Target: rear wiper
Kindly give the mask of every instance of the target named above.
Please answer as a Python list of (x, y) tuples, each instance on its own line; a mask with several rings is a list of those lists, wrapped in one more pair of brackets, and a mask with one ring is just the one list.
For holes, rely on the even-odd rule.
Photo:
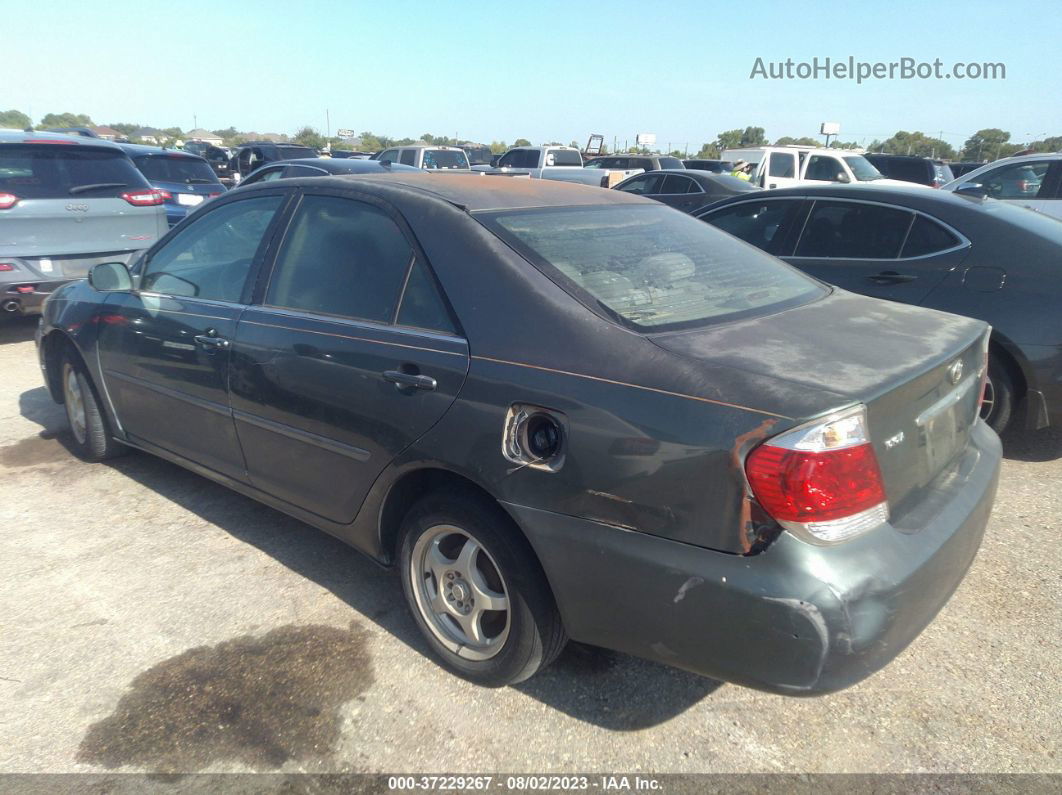
[(98, 189), (126, 187), (128, 183), (122, 183), (112, 182), (110, 183), (102, 183), (82, 185), (76, 186), (69, 189), (69, 194), (74, 195)]

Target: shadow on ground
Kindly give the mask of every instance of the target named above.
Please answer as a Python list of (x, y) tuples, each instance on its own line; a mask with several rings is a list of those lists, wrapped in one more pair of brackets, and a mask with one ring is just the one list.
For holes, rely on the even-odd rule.
[[(356, 611), (420, 654), (428, 655), (428, 649), (407, 610), (397, 577), (342, 542), (295, 519), (161, 459), (136, 451), (106, 464), (142, 486), (154, 491), (248, 544), (254, 546), (297, 573), (325, 587)], [(532, 679), (517, 686), (518, 690), (576, 719), (614, 731), (635, 730), (654, 726), (687, 710), (721, 685), (715, 681), (622, 654), (572, 643), (553, 665)], [(67, 438), (65, 412), (53, 402), (43, 386), (20, 395), (21, 415), (44, 427), (39, 438), (52, 440), (56, 449)]]
[(33, 340), (35, 331), (38, 323), (38, 318), (34, 316), (0, 316), (0, 345), (23, 342)]
[(1001, 437), (1003, 444), (1004, 455), (1007, 459), (1031, 462), (1043, 462), (1052, 460), (1062, 457), (1062, 430), (1049, 428), (1037, 431), (1024, 431), (1012, 429), (1005, 430)]

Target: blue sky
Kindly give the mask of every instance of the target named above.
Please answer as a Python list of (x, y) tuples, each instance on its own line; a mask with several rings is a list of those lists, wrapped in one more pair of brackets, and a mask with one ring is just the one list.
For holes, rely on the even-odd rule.
[[(697, 149), (722, 130), (753, 125), (765, 127), (769, 137), (816, 135), (820, 121), (840, 121), (843, 140), (869, 141), (900, 129), (919, 130), (958, 144), (979, 127), (1002, 127), (1018, 142), (1062, 133), (1060, 90), (1062, 19), (1057, 0), (1007, 5), (996, 2), (895, 2), (868, 7), (792, 2), (557, 3), (497, 4), (429, 2), (195, 2), (129, 4), (0, 0), (0, 30), (5, 30), (0, 109), (17, 108), (38, 119), (47, 112), (85, 112), (98, 123), (127, 121), (161, 126), (223, 128), (290, 133), (305, 123), (325, 130), (327, 108), (332, 126), (400, 137), (428, 132), (478, 140), (584, 141), (592, 131), (632, 142), (637, 132), (654, 132), (660, 144)], [(809, 60), (813, 57), (888, 62), (907, 56), (923, 61), (1005, 62), (1007, 80), (785, 81), (749, 80), (754, 61)]]

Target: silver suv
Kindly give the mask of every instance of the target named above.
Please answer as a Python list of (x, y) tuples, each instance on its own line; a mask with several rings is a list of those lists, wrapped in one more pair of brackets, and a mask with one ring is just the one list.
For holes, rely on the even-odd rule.
[(85, 276), (92, 265), (110, 261), (128, 262), (133, 254), (152, 245), (168, 228), (161, 193), (150, 186), (121, 148), (103, 140), (50, 133), (0, 130), (0, 315), (38, 313), (45, 298), (60, 285)]

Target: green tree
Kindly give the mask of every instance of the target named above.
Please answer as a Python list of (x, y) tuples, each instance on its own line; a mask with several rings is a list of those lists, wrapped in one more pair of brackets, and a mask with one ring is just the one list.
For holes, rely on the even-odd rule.
[(523, 146), (530, 146), (531, 142), (527, 139), (523, 138), (517, 138), (513, 145), (514, 146), (518, 147)]
[(240, 132), (231, 126), (228, 128), (215, 130), (211, 131), (216, 135), (226, 140), (236, 138)]
[(737, 148), (742, 145), (743, 130), (738, 129), (720, 132), (714, 145), (719, 150)]
[(502, 154), (508, 150), (508, 145), (503, 141), (492, 141), (490, 145), (490, 149), (492, 154)]
[(29, 116), (15, 109), (0, 112), (0, 128), (18, 129), (23, 130), (32, 127), (32, 121)]
[(94, 124), (91, 118), (86, 114), (77, 114), (66, 112), (57, 114), (53, 113), (46, 114), (41, 120), (37, 127), (39, 129), (58, 127), (67, 127), (90, 126)]
[(986, 128), (976, 132), (965, 142), (960, 154), (961, 160), (977, 161), (990, 160), (1008, 156), (1021, 150), (1021, 146), (1010, 143), (1010, 133), (997, 128)]
[(919, 131), (909, 132), (901, 130), (886, 140), (873, 142), (870, 148), (871, 151), (922, 157), (936, 157), (951, 159), (955, 157), (955, 151), (951, 146), (941, 139), (930, 137)]
[(710, 142), (708, 143), (704, 143), (699, 151), (694, 155), (695, 159), (718, 159), (720, 156), (720, 147), (718, 142)]
[(1027, 148), (1035, 152), (1055, 152), (1062, 151), (1062, 136), (1053, 136), (1045, 139), (1031, 142)]
[(775, 146), (799, 145), (800, 146), (819, 146), (821, 142), (813, 138), (806, 136), (795, 138), (796, 137), (783, 136), (775, 141)]
[(326, 145), (327, 141), (315, 128), (308, 126), (302, 126), (296, 133), (292, 139), (295, 143), (317, 149), (321, 149)]
[(143, 127), (144, 125), (137, 123), (109, 123), (106, 125), (126, 136), (131, 135), (134, 131)]
[(741, 134), (740, 141), (740, 146), (744, 147), (761, 146), (768, 144), (763, 127), (746, 127)]

